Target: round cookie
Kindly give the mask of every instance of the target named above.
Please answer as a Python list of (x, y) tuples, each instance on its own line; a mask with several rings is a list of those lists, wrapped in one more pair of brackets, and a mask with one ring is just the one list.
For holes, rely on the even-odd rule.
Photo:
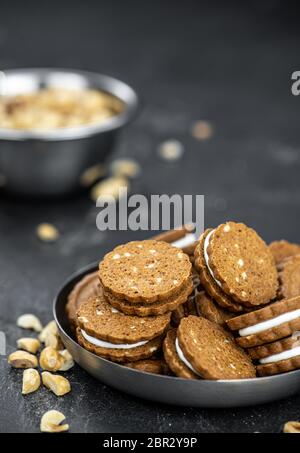
[(279, 279), (280, 286), (279, 289), (279, 296), (283, 298), (289, 298), (294, 297), (300, 295), (300, 255), (298, 254), (284, 260), (278, 265)]
[(249, 356), (238, 346), (227, 332), (219, 326), (201, 317), (190, 316), (182, 320), (177, 331), (177, 340), (176, 349), (182, 359), (191, 365), (195, 372), (204, 378), (213, 380), (228, 379), (239, 379), (254, 378), (256, 374), (255, 369)]
[(171, 312), (186, 302), (189, 295), (192, 292), (193, 288), (191, 279), (189, 279), (186, 284), (181, 290), (180, 292), (167, 299), (163, 301), (159, 301), (149, 304), (145, 304), (143, 303), (139, 305), (131, 303), (124, 299), (116, 297), (108, 291), (104, 291), (104, 295), (107, 300), (113, 307), (127, 315), (133, 315), (142, 317), (162, 315), (162, 314)]
[(133, 344), (144, 341), (148, 341), (161, 335), (167, 330), (170, 322), (170, 313), (159, 316), (153, 316), (145, 318), (141, 318), (136, 316), (127, 316), (110, 306), (103, 295), (96, 298), (91, 299), (81, 305), (77, 313), (77, 319), (79, 327), (88, 335), (96, 339), (115, 344)]
[(163, 359), (146, 359), (135, 362), (132, 362), (124, 364), (124, 366), (148, 373), (163, 375), (170, 375), (170, 370), (166, 363)]
[(299, 244), (291, 243), (285, 240), (282, 240), (278, 241), (274, 241), (269, 244), (269, 248), (274, 258), (276, 265), (279, 264), (284, 260), (292, 256), (300, 254), (300, 246)]
[(66, 307), (66, 312), (71, 325), (72, 326), (77, 326), (77, 317), (76, 313), (81, 304), (86, 301), (91, 297), (97, 296), (101, 294), (102, 290), (99, 281), (98, 272), (94, 272), (89, 274), (84, 277), (76, 284), (71, 292), (68, 297), (68, 301)]
[(188, 379), (199, 379), (199, 376), (196, 374), (188, 367), (181, 361), (177, 353), (175, 345), (175, 341), (177, 336), (176, 329), (173, 329), (168, 331), (163, 343), (163, 349), (165, 360), (169, 367), (173, 372), (176, 376)]
[(163, 241), (147, 240), (145, 241), (134, 241), (117, 247), (111, 252), (106, 255), (99, 266), (99, 276), (104, 289), (114, 295), (115, 297), (124, 299), (133, 304), (150, 304), (155, 302), (162, 301), (173, 296), (181, 290), (187, 283), (190, 278), (192, 266), (188, 256), (179, 249)]
[(87, 350), (99, 356), (118, 363), (131, 362), (146, 359), (154, 355), (161, 347), (163, 339), (163, 336), (157, 337), (140, 346), (129, 349), (121, 349), (101, 347), (93, 344), (88, 341), (83, 337), (81, 329), (78, 327), (76, 331), (78, 343)]
[(196, 296), (195, 303), (198, 315), (202, 316), (210, 321), (215, 323), (223, 327), (227, 327), (226, 325), (226, 321), (236, 316), (231, 312), (228, 311), (214, 303), (213, 299), (206, 294), (205, 291), (202, 291)]
[(255, 311), (239, 316), (227, 321), (227, 324), (230, 329), (238, 332), (240, 336), (236, 340), (239, 345), (244, 348), (250, 348), (273, 342), (289, 336), (300, 329), (300, 296), (289, 299), (286, 299), (272, 303), (265, 307)]
[(262, 305), (267, 303), (276, 297), (278, 285), (277, 272), (273, 256), (265, 243), (254, 230), (241, 223), (228, 222), (225, 224), (221, 224), (207, 236), (204, 248), (208, 260), (208, 264), (215, 281), (221, 287), (224, 292), (238, 303), (243, 305), (252, 306)]
[(205, 241), (207, 237), (213, 230), (208, 228), (200, 237), (197, 245), (195, 249), (195, 266), (199, 273), (200, 280), (202, 285), (205, 289), (208, 294), (221, 306), (230, 311), (237, 313), (245, 311), (245, 307), (242, 305), (237, 303), (227, 295), (224, 292), (220, 286), (216, 283), (211, 274), (206, 264), (204, 253), (204, 247)]

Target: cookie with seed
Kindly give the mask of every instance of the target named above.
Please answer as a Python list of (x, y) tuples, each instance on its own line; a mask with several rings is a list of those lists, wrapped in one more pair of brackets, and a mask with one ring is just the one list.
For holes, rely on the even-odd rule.
[(134, 241), (117, 247), (111, 252), (106, 255), (99, 266), (99, 277), (105, 291), (111, 293), (114, 297), (123, 299), (132, 304), (151, 304), (155, 302), (161, 302), (173, 297), (181, 291), (186, 285), (191, 275), (192, 265), (188, 256), (179, 249), (163, 241), (146, 240), (144, 241)]
[(125, 366), (141, 371), (154, 374), (165, 375), (170, 375), (171, 372), (168, 366), (165, 361), (166, 360), (160, 359), (144, 359), (146, 360), (141, 360), (136, 362), (132, 362), (124, 364)]
[(195, 304), (197, 311), (198, 316), (202, 316), (210, 321), (215, 323), (221, 326), (226, 327), (226, 321), (234, 317), (236, 315), (228, 311), (220, 306), (214, 302), (212, 298), (205, 293), (205, 291), (201, 291), (195, 298)]
[(103, 295), (98, 297), (90, 299), (82, 304), (77, 312), (77, 323), (79, 327), (77, 331), (77, 336), (79, 343), (89, 350), (97, 354), (115, 361), (122, 362), (134, 361), (150, 357), (159, 349), (164, 334), (168, 328), (170, 321), (170, 313), (159, 316), (151, 316), (144, 318), (133, 316), (127, 316), (110, 306)]
[(218, 325), (202, 317), (190, 316), (186, 318), (183, 318), (178, 328), (175, 343), (176, 351), (181, 361), (196, 374), (205, 379), (213, 380), (254, 378), (256, 374), (254, 365), (246, 352), (237, 345), (231, 335)]
[(124, 299), (117, 297), (108, 291), (104, 290), (103, 293), (110, 305), (127, 315), (134, 315), (144, 317), (161, 315), (165, 313), (169, 313), (179, 307), (187, 301), (189, 295), (193, 289), (192, 281), (193, 280), (189, 279), (182, 289), (177, 293), (176, 292), (173, 296), (161, 301), (157, 301), (152, 303), (147, 303), (133, 304)]
[(300, 254), (300, 246), (299, 244), (291, 243), (285, 240), (282, 240), (278, 241), (274, 241), (269, 244), (269, 248), (274, 258), (276, 264), (280, 264), (281, 262), (287, 258)]
[(279, 280), (279, 297), (285, 298), (289, 298), (294, 297), (300, 294), (300, 254), (287, 258), (281, 262), (278, 266)]
[[(278, 285), (277, 271), (273, 257), (268, 247), (254, 230), (241, 223), (227, 222), (210, 231), (206, 231), (202, 238), (202, 248), (199, 243), (195, 250), (196, 264), (200, 271), (205, 268), (205, 277), (201, 281), (206, 290), (218, 302), (224, 306), (224, 293), (227, 297), (226, 302), (228, 309), (239, 311), (240, 307), (251, 307), (265, 304), (276, 297)], [(211, 286), (215, 289), (216, 297), (212, 294)]]
[(100, 295), (102, 291), (100, 285), (98, 274), (98, 272), (94, 272), (89, 274), (84, 277), (76, 284), (71, 292), (68, 297), (68, 301), (66, 307), (66, 312), (71, 325), (73, 327), (77, 325), (77, 318), (76, 313), (82, 303), (88, 300), (89, 298)]
[(239, 336), (236, 340), (239, 345), (244, 348), (250, 348), (274, 342), (283, 338), (289, 337), (295, 332), (300, 330), (300, 296), (282, 300), (272, 303), (265, 307), (240, 316), (237, 316), (232, 319), (227, 321), (227, 326), (233, 331), (238, 332)]
[(176, 346), (175, 344), (177, 336), (176, 329), (173, 329), (168, 331), (163, 343), (163, 349), (165, 360), (169, 367), (176, 376), (188, 379), (199, 379), (199, 375), (193, 372), (190, 367), (189, 367), (180, 359), (176, 350)]

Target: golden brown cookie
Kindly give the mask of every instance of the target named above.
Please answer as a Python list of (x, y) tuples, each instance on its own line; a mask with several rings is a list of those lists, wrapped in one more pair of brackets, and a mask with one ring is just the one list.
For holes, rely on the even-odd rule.
[(205, 293), (205, 291), (201, 291), (195, 298), (195, 303), (198, 315), (202, 316), (210, 321), (215, 323), (223, 327), (227, 327), (226, 325), (226, 321), (234, 317), (236, 315), (228, 311), (215, 303), (212, 298)]
[(190, 278), (192, 266), (188, 256), (179, 249), (163, 241), (147, 240), (145, 241), (134, 241), (117, 247), (111, 252), (106, 255), (99, 266), (99, 275), (102, 285), (106, 291), (114, 295), (115, 297), (124, 299), (133, 304), (149, 304), (170, 298), (181, 291)]
[(196, 374), (188, 367), (181, 361), (177, 353), (175, 345), (176, 335), (177, 337), (176, 330), (177, 329), (173, 329), (168, 331), (163, 343), (163, 350), (165, 359), (169, 367), (173, 372), (176, 376), (188, 379), (199, 379), (199, 376)]
[(278, 340), (289, 336), (300, 329), (300, 296), (294, 298), (278, 301), (258, 310), (239, 316), (227, 321), (228, 327), (234, 331), (238, 331), (240, 336), (236, 340), (239, 345), (245, 348), (251, 348)]
[(155, 338), (140, 346), (129, 349), (120, 349), (101, 347), (95, 345), (86, 340), (83, 336), (80, 328), (76, 329), (78, 343), (87, 350), (99, 356), (118, 363), (131, 362), (149, 358), (155, 354), (161, 347), (163, 339), (163, 336)]
[(252, 378), (256, 375), (254, 367), (249, 356), (239, 347), (228, 333), (218, 325), (215, 324), (202, 317), (189, 316), (181, 321), (177, 331), (177, 337), (178, 343), (175, 348), (179, 347), (178, 355), (182, 354), (181, 360), (186, 360), (192, 367), (196, 373), (200, 374), (203, 378), (212, 380), (227, 379), (237, 379)]
[(71, 325), (72, 326), (77, 326), (77, 318), (76, 313), (81, 304), (87, 300), (91, 297), (95, 296), (100, 295), (102, 291), (100, 285), (98, 274), (98, 272), (94, 272), (89, 274), (84, 277), (76, 284), (71, 292), (68, 297), (68, 301), (66, 307), (66, 312)]
[(290, 359), (280, 361), (275, 363), (271, 363), (263, 365), (258, 365), (257, 368), (257, 372), (259, 376), (268, 376), (287, 372), (295, 370), (300, 368), (300, 355), (297, 356)]
[(278, 285), (278, 277), (274, 259), (269, 249), (265, 243), (254, 230), (241, 223), (227, 222), (228, 223), (222, 224), (212, 231), (205, 244), (207, 256), (208, 264), (214, 279), (226, 294), (240, 304), (248, 306), (256, 306), (265, 304), (276, 297)]
[(124, 299), (117, 297), (108, 291), (104, 291), (105, 298), (106, 298), (110, 305), (127, 315), (134, 315), (143, 317), (160, 315), (171, 312), (186, 302), (189, 295), (193, 289), (192, 282), (190, 278), (183, 288), (179, 292), (168, 298), (163, 301), (157, 301), (150, 304), (150, 303), (133, 304)]
[(274, 258), (276, 264), (280, 264), (281, 262), (287, 258), (300, 254), (300, 246), (299, 244), (291, 243), (285, 240), (281, 240), (279, 241), (273, 241), (273, 242), (269, 244), (269, 248)]
[(103, 296), (93, 298), (82, 304), (77, 312), (77, 321), (80, 328), (88, 335), (96, 339), (115, 344), (134, 344), (143, 341), (148, 341), (162, 335), (168, 328), (170, 321), (170, 313), (158, 316), (151, 316), (144, 318), (136, 316), (127, 316), (117, 310), (110, 305)]
[(213, 230), (208, 228), (201, 236), (195, 249), (195, 266), (199, 273), (200, 281), (202, 285), (210, 296), (222, 307), (230, 311), (237, 313), (245, 311), (245, 307), (242, 305), (237, 303), (225, 293), (219, 285), (215, 281), (212, 277), (210, 272), (206, 264), (204, 256), (204, 244), (207, 237)]
[(135, 362), (124, 363), (125, 366), (141, 371), (154, 374), (164, 375), (168, 375), (170, 374), (170, 370), (165, 361), (166, 360), (160, 359), (146, 359)]
[(270, 343), (248, 349), (248, 353), (253, 360), (258, 360), (263, 359), (270, 358), (270, 356), (275, 356), (284, 352), (285, 351), (289, 351), (296, 348), (300, 347), (300, 332), (296, 332), (289, 337)]
[(284, 260), (278, 265), (279, 277), (279, 284), (280, 282), (279, 291), (279, 296), (283, 298), (289, 298), (294, 297), (300, 295), (300, 255), (298, 254)]

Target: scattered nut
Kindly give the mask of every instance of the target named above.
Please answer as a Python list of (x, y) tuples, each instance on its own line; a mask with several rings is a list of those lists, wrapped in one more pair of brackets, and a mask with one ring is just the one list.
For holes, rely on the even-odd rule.
[(25, 351), (16, 351), (9, 355), (8, 359), (8, 363), (15, 368), (35, 368), (38, 366), (38, 362), (37, 357)]
[(134, 178), (138, 176), (141, 172), (141, 169), (139, 164), (133, 159), (128, 159), (130, 158), (126, 159), (117, 159), (112, 162), (110, 166), (111, 173), (115, 176), (119, 176), (127, 178)]
[(97, 164), (85, 170), (82, 174), (80, 178), (80, 184), (84, 187), (88, 187), (95, 183), (97, 180), (104, 176), (105, 176), (106, 171), (105, 167), (101, 164)]
[(69, 351), (65, 349), (65, 350), (59, 352), (59, 354), (63, 357), (64, 361), (64, 362), (60, 368), (59, 367), (59, 371), (67, 371), (73, 367), (74, 365), (74, 361), (72, 356), (69, 352)]
[(58, 375), (56, 375), (46, 371), (42, 372), (42, 380), (43, 384), (57, 396), (62, 396), (70, 392), (71, 391), (71, 387), (69, 381), (65, 377)]
[(129, 189), (129, 183), (126, 178), (119, 176), (115, 176), (117, 177), (112, 177), (104, 179), (103, 181), (95, 185), (91, 190), (91, 198), (96, 202), (100, 196), (103, 201), (111, 201), (111, 196), (117, 201), (120, 197), (121, 193), (121, 189), (125, 188)]
[(69, 425), (67, 424), (60, 425), (65, 420), (65, 416), (60, 412), (55, 410), (51, 410), (47, 412), (42, 416), (40, 426), (40, 430), (43, 432), (53, 433), (64, 432), (69, 430)]
[(40, 321), (35, 315), (31, 314), (25, 314), (20, 316), (17, 320), (17, 326), (26, 329), (31, 329), (37, 332), (41, 332), (42, 328), (42, 325)]
[(47, 347), (51, 347), (56, 350), (61, 350), (63, 349), (63, 345), (59, 335), (55, 335), (49, 332), (45, 340), (45, 346)]
[(59, 352), (51, 347), (45, 347), (47, 348), (43, 349), (40, 355), (40, 365), (42, 369), (49, 371), (57, 371), (62, 366), (64, 362), (64, 358), (59, 354)]
[(39, 388), (41, 383), (41, 379), (39, 374), (38, 371), (32, 368), (31, 368), (24, 370), (23, 374), (22, 393), (24, 395), (34, 392)]
[(192, 136), (196, 139), (200, 141), (202, 141), (207, 140), (211, 138), (213, 134), (213, 127), (211, 123), (207, 121), (203, 120), (199, 120), (194, 123), (191, 129)]
[(290, 421), (286, 423), (285, 424), (283, 430), (284, 433), (299, 433), (300, 435), (300, 422), (296, 421)]
[(39, 239), (44, 242), (52, 242), (56, 241), (59, 237), (59, 232), (57, 228), (53, 225), (49, 223), (42, 223), (37, 226), (36, 233)]
[(162, 159), (169, 161), (172, 161), (179, 160), (182, 156), (184, 152), (184, 148), (181, 142), (177, 140), (173, 139), (175, 140), (169, 140), (164, 142), (159, 145), (158, 149), (158, 153)]
[(39, 340), (44, 343), (45, 343), (47, 335), (50, 333), (55, 334), (53, 335), (58, 335), (58, 329), (55, 321), (53, 320), (52, 320), (44, 327), (39, 336)]
[(33, 354), (36, 354), (39, 349), (41, 345), (41, 344), (39, 340), (34, 338), (20, 338), (17, 342), (17, 344), (18, 348), (26, 351)]

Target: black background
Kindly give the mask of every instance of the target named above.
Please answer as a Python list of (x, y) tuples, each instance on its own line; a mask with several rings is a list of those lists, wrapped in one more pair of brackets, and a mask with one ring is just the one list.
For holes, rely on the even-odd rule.
[[(92, 70), (116, 76), (136, 88), (143, 100), (143, 109), (137, 120), (123, 133), (113, 155), (135, 157), (144, 168), (141, 177), (133, 183), (132, 191), (145, 194), (160, 193), (205, 194), (205, 225), (214, 225), (229, 219), (243, 221), (257, 229), (267, 241), (283, 238), (299, 242), (299, 172), (300, 166), (299, 143), (299, 121), (300, 99), (291, 95), (291, 73), (299, 68), (299, 10), (282, 1), (241, 2), (159, 1), (80, 1), (40, 2), (28, 1), (24, 2), (2, 2), (0, 14), (0, 67), (52, 66)], [(15, 349), (15, 340), (24, 334), (15, 325), (16, 317), (25, 312), (34, 312), (45, 322), (51, 319), (51, 304), (57, 288), (70, 273), (99, 258), (115, 244), (146, 235), (131, 233), (99, 233), (95, 226), (96, 209), (86, 193), (80, 197), (54, 201), (33, 201), (10, 198), (1, 194), (0, 202), (0, 329), (7, 334), (7, 353)], [(284, 421), (298, 418), (300, 397), (255, 408), (212, 410), (170, 407), (136, 399), (102, 385), (77, 367), (70, 372), (73, 393), (59, 399), (44, 389), (25, 398), (21, 396), (21, 373), (9, 369), (5, 357), (0, 357), (0, 431), (38, 431), (40, 416), (49, 408), (61, 409), (68, 418), (73, 432), (145, 432), (256, 432), (280, 431)], [(182, 161), (175, 163), (162, 162), (157, 155), (157, 144), (168, 138), (180, 139), (186, 151)], [(61, 239), (53, 245), (42, 244), (35, 237), (35, 226), (44, 221), (54, 222), (61, 231)], [(210, 141), (197, 142), (190, 134), (191, 123), (198, 119), (207, 119), (214, 125), (215, 133)]]

